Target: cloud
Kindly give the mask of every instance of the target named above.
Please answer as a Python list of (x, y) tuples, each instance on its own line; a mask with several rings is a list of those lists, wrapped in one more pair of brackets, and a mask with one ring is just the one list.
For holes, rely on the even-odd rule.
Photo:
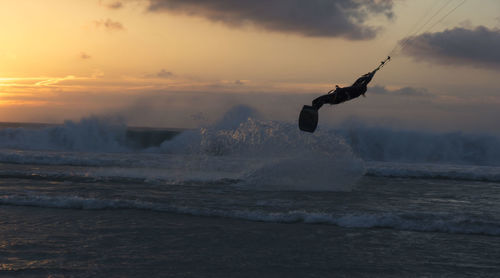
[(66, 80), (71, 80), (78, 79), (78, 78), (72, 75), (70, 75), (65, 77), (59, 78), (48, 78), (44, 80), (38, 81), (40, 82), (35, 83), (35, 86), (51, 86), (56, 85)]
[(175, 76), (176, 75), (172, 72), (168, 71), (164, 69), (162, 69), (158, 72), (153, 74), (150, 74), (144, 75), (144, 78), (154, 78), (169, 79)]
[(381, 86), (376, 86), (369, 88), (369, 89), (368, 93), (372, 93), (374, 94), (391, 96), (410, 97), (431, 97), (433, 96), (427, 89), (423, 88), (404, 87), (402, 88), (391, 90)]
[(341, 37), (353, 40), (371, 39), (376, 36), (380, 28), (368, 25), (366, 21), (375, 15), (383, 15), (389, 19), (393, 17), (393, 0), (367, 0), (363, 1), (355, 0), (243, 0), (239, 1), (229, 0), (148, 0), (148, 10), (152, 12), (168, 12), (203, 17), (215, 22), (219, 22), (234, 27), (240, 27), (250, 24), (271, 31), (290, 33), (313, 37)]
[(103, 3), (103, 0), (100, 0), (99, 3), (99, 4), (104, 6), (109, 9), (116, 10), (120, 9), (124, 7), (124, 4), (120, 1), (118, 1)]
[(122, 23), (118, 22), (119, 21), (114, 21), (108, 18), (107, 20), (102, 20), (94, 21), (96, 28), (103, 28), (109, 31), (121, 31), (125, 29)]
[[(472, 29), (460, 27), (443, 31), (444, 32), (428, 33), (407, 38), (407, 45), (403, 49), (403, 53), (414, 58), (419, 61), (425, 61), (443, 65), (454, 66), (470, 66), (500, 70), (500, 52), (497, 50), (500, 49), (500, 29), (490, 29), (484, 26), (480, 26)], [(406, 39), (399, 41), (401, 45)]]
[(163, 78), (169, 78), (173, 76), (174, 74), (172, 72), (168, 71), (164, 70), (166, 69), (161, 69), (156, 75), (156, 77)]
[(87, 60), (91, 58), (91, 56), (84, 52), (81, 52), (80, 57), (82, 60)]
[(110, 9), (115, 9), (113, 10), (119, 9), (123, 7), (123, 4), (121, 2), (117, 1), (116, 2), (110, 3), (105, 6), (108, 7)]

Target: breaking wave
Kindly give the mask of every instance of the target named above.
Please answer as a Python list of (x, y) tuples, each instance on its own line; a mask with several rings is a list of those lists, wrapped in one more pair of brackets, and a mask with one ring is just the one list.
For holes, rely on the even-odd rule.
[[(95, 167), (147, 168), (147, 172), (152, 168), (179, 175), (181, 180), (186, 180), (202, 172), (201, 176), (207, 176), (217, 180), (226, 179), (243, 180), (239, 185), (266, 190), (270, 189), (277, 190), (338, 191), (351, 190), (357, 179), (362, 177), (364, 169), (363, 162), (356, 157), (342, 138), (332, 133), (320, 132), (313, 134), (303, 133), (293, 124), (259, 120), (254, 110), (246, 106), (236, 106), (214, 125), (194, 130), (187, 130), (168, 140), (164, 140), (159, 146), (135, 151), (127, 140), (127, 128), (119, 122), (103, 121), (97, 118), (89, 118), (76, 123), (68, 122), (61, 126), (47, 127), (40, 129), (8, 129), (0, 130), (0, 149), (0, 163), (19, 164), (65, 165)], [(41, 173), (38, 177), (53, 176), (53, 174)], [(78, 175), (66, 178), (78, 179)], [(124, 176), (128, 177), (127, 171), (123, 170)], [(164, 178), (164, 174), (160, 174), (160, 179)]]
[(500, 182), (500, 167), (484, 166), (453, 165), (449, 164), (431, 164), (399, 163), (373, 163), (367, 163), (365, 175), (379, 177), (403, 178), (441, 179), (475, 181), (494, 182)]
[(75, 151), (114, 152), (127, 151), (126, 135), (127, 129), (125, 124), (115, 119), (104, 119), (96, 117), (85, 118), (78, 122), (66, 121), (63, 125), (57, 126), (51, 126), (40, 128), (8, 128), (0, 129), (0, 148), (9, 149), (36, 150), (52, 150)]
[[(300, 132), (295, 124), (258, 120), (258, 115), (252, 108), (245, 106), (236, 106), (227, 112), (220, 121), (211, 126), (195, 130), (137, 129), (129, 128), (119, 119), (92, 117), (85, 118), (77, 122), (67, 121), (62, 125), (36, 128), (0, 128), (0, 149), (7, 150), (73, 151), (84, 152), (116, 153), (139, 152), (189, 154), (195, 153), (215, 156), (267, 154), (278, 155), (287, 153), (290, 149), (316, 153), (333, 151), (337, 152), (342, 148), (347, 148), (358, 157), (366, 161), (448, 164), (479, 165), (484, 166), (500, 166), (500, 137), (483, 134), (468, 134), (459, 132), (445, 133), (434, 133), (422, 131), (398, 130), (387, 128), (366, 127), (360, 124), (347, 124), (335, 129), (323, 129), (314, 134), (307, 134)], [(15, 162), (12, 155), (7, 158), (0, 153), (0, 161)]]
[(15, 196), (0, 196), (0, 205), (23, 206), (31, 206), (47, 208), (94, 210), (119, 209), (131, 209), (146, 210), (209, 217), (222, 217), (252, 221), (278, 223), (300, 223), (334, 225), (349, 228), (383, 228), (399, 230), (422, 232), (436, 232), (458, 234), (480, 234), (494, 236), (500, 236), (500, 223), (485, 219), (477, 216), (453, 213), (399, 213), (395, 212), (387, 213), (366, 213), (338, 215), (318, 212), (297, 211), (281, 212), (270, 212), (259, 210), (229, 210), (205, 208), (197, 208), (177, 206), (171, 206), (167, 204), (130, 200), (105, 200), (92, 198), (72, 197), (59, 197), (19, 195)]
[(14, 178), (28, 180), (66, 181), (82, 183), (97, 183), (142, 184), (177, 185), (222, 185), (237, 184), (241, 182), (237, 176), (225, 175), (227, 176), (212, 175), (205, 173), (190, 173), (188, 177), (184, 176), (180, 176), (176, 173), (167, 172), (162, 169), (124, 168), (84, 168), (80, 169), (74, 169), (70, 172), (39, 169), (31, 169), (30, 171), (22, 170), (0, 170), (0, 178)]
[(468, 134), (460, 132), (442, 133), (441, 134), (422, 131), (415, 131), (395, 130), (387, 128), (366, 127), (358, 125), (354, 125), (351, 127), (344, 126), (342, 129), (336, 130), (337, 134), (345, 139), (346, 143), (349, 144), (355, 154), (366, 161), (404, 162), (421, 163), (447, 163), (471, 165), (481, 165), (500, 166), (500, 138), (490, 135), (472, 134)]
[[(21, 167), (3, 164), (0, 173), (0, 178), (12, 178), (55, 181), (94, 182), (147, 183), (187, 184), (234, 184), (240, 186), (254, 186), (265, 183), (267, 189), (281, 189), (279, 185), (287, 184), (285, 189), (296, 190), (342, 190), (342, 185), (346, 185), (345, 190), (351, 189), (351, 178), (358, 178), (361, 171), (356, 161), (320, 159), (312, 156), (306, 159), (312, 160), (316, 159), (315, 163), (303, 163), (307, 160), (281, 158), (264, 162), (260, 160), (250, 160), (217, 159), (211, 158), (206, 161), (201, 161), (194, 156), (191, 161), (186, 160), (174, 161), (167, 159), (160, 161), (138, 162), (130, 158), (123, 158), (118, 162), (104, 158), (94, 160), (86, 159), (78, 160), (58, 158), (49, 161), (48, 165), (77, 165), (70, 171), (51, 166), (42, 166), (40, 162), (36, 157), (31, 160), (23, 159), (24, 162), (38, 162), (36, 166)], [(492, 182), (500, 183), (500, 167), (426, 164), (394, 163), (365, 163), (364, 176), (395, 178), (437, 179), (471, 181)], [(321, 182), (327, 180), (332, 172), (336, 175), (334, 183)], [(169, 168), (159, 167), (164, 164), (169, 164)], [(317, 167), (317, 164), (329, 165), (326, 167)], [(324, 189), (318, 184), (324, 184)]]
[(295, 123), (287, 123), (259, 120), (258, 114), (248, 106), (235, 106), (213, 125), (198, 129), (181, 131), (145, 129), (130, 129), (121, 120), (90, 117), (77, 122), (67, 121), (63, 125), (34, 128), (0, 128), (0, 163), (30, 165), (48, 165), (98, 167), (151, 168), (185, 172), (188, 176), (190, 170), (225, 173), (232, 175), (214, 175), (216, 180), (228, 178), (243, 181), (252, 187), (259, 186), (268, 189), (314, 190), (350, 190), (355, 181), (363, 175), (391, 177), (454, 179), (500, 182), (500, 139), (494, 136), (457, 133), (440, 134), (427, 132), (396, 130), (361, 126), (356, 124), (336, 129), (322, 129), (313, 134), (300, 132)]

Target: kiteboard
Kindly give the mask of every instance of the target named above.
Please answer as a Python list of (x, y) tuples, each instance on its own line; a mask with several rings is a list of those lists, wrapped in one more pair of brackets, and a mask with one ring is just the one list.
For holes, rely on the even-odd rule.
[(299, 126), (300, 130), (307, 132), (313, 133), (315, 130), (317, 126), (318, 122), (318, 110), (313, 107), (308, 105), (304, 105), (300, 113), (299, 118)]

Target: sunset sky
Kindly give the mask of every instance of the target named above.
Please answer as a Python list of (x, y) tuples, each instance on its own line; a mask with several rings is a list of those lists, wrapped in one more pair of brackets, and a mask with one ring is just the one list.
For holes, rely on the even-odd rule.
[[(500, 0), (469, 0), (458, 6), (463, 0), (340, 0), (336, 1), (304, 0), (121, 0), (0, 0), (0, 122), (36, 122), (59, 123), (92, 115), (122, 117), (129, 125), (165, 127), (194, 127), (212, 122), (234, 105), (245, 104), (254, 108), (266, 119), (294, 123), (302, 105), (338, 85), (349, 85), (359, 76), (373, 69), (407, 36), (415, 35), (404, 49), (393, 54), (393, 61), (375, 76), (365, 97), (334, 107), (325, 106), (320, 112), (323, 124), (341, 125), (351, 121), (409, 129), (426, 128), (433, 130), (495, 131), (500, 129)], [(411, 34), (412, 29), (443, 6), (442, 11), (422, 30), (428, 33)], [(459, 7), (442, 21), (437, 21), (454, 7)]]

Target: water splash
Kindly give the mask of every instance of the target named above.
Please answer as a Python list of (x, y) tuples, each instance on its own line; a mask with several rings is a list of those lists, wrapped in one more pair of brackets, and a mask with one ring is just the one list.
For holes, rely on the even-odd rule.
[[(227, 122), (228, 119), (238, 119), (238, 117), (223, 118), (226, 123), (187, 132), (177, 137), (173, 140), (164, 142), (160, 148), (167, 153), (180, 153), (198, 155), (209, 157), (225, 157), (241, 163), (242, 159), (246, 160), (245, 170), (242, 174), (245, 187), (277, 190), (331, 190), (335, 191), (351, 189), (358, 178), (363, 175), (364, 169), (362, 161), (356, 158), (349, 147), (342, 138), (331, 132), (318, 132), (314, 134), (304, 133), (298, 130), (297, 126), (292, 124), (254, 119), (251, 115), (237, 125)], [(239, 108), (243, 114), (250, 110)], [(230, 112), (237, 114), (238, 110)]]

